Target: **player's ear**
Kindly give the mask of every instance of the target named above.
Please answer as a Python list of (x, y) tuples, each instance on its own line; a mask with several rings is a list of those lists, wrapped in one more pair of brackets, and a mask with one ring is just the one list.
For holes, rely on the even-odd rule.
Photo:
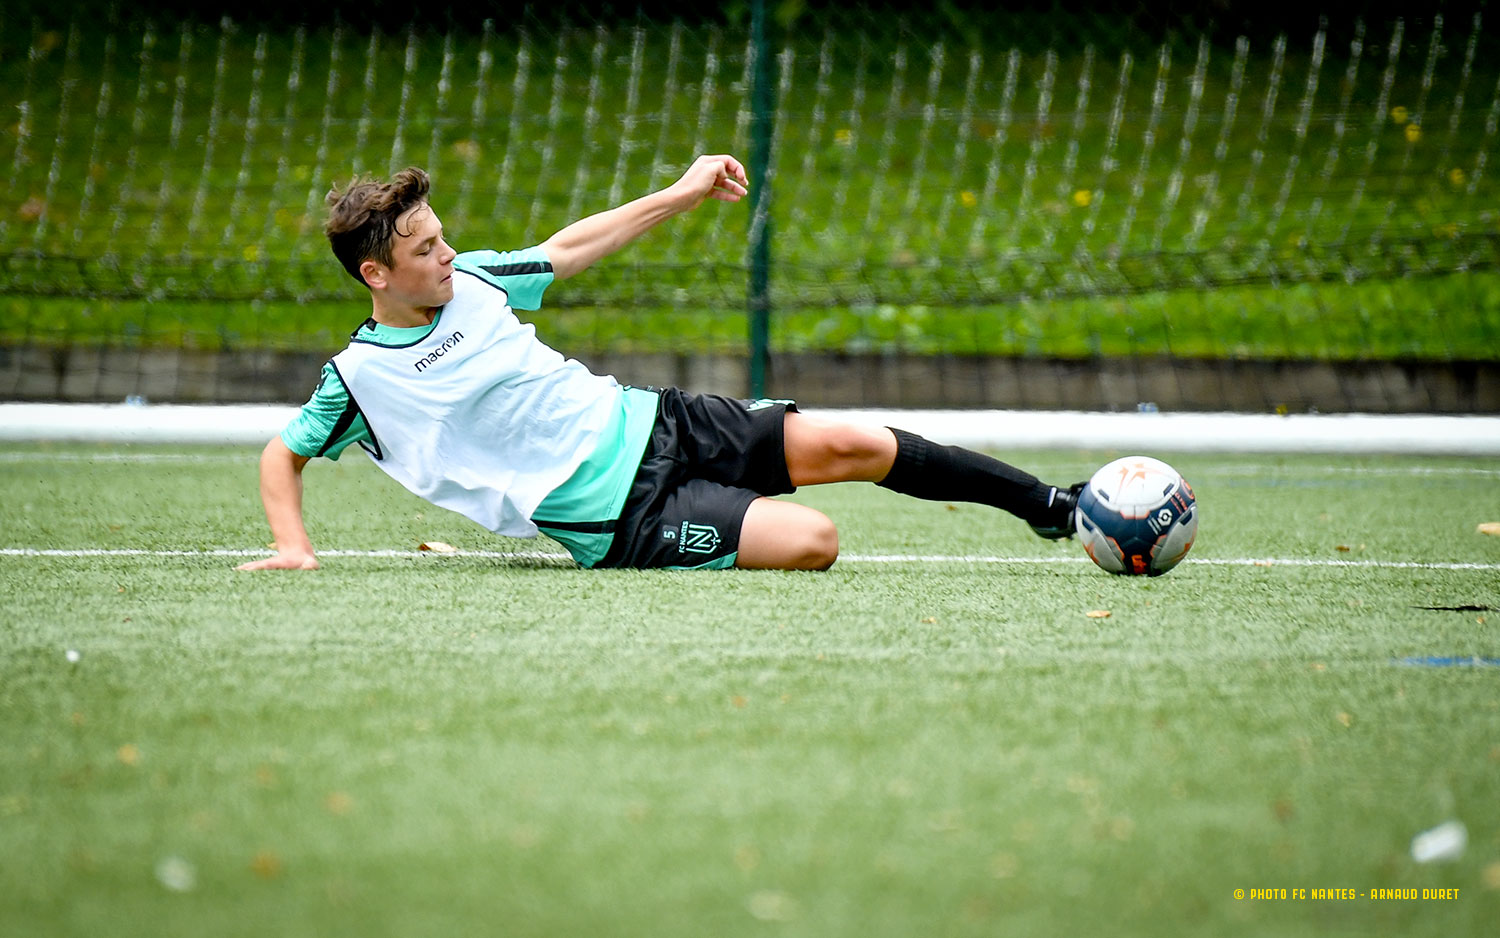
[(366, 284), (372, 288), (385, 288), (388, 271), (386, 267), (373, 259), (366, 259), (360, 264), (359, 271)]

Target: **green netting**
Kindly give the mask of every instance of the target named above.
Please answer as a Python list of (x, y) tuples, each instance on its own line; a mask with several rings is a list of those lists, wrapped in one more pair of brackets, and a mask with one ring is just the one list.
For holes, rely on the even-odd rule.
[[(772, 348), (836, 353), (1174, 355), (1464, 360), (1500, 358), (1500, 234), (1492, 160), (1500, 114), (1500, 40), (1478, 8), (1385, 5), (1320, 17), (1285, 6), (1193, 5), (990, 8), (945, 2), (932, 9), (784, 3), (770, 7)], [(351, 174), (423, 164), (435, 179), (434, 199), (457, 248), (523, 248), (576, 218), (667, 184), (700, 151), (750, 152), (752, 64), (748, 4), (707, 16), (669, 3), (607, 10), (565, 5), (490, 16), (449, 8), (413, 21), (392, 3), (299, 15), (280, 4), (226, 18), (23, 4), (0, 16), (0, 160), (11, 180), (0, 196), (0, 342), (324, 349), (360, 318), (360, 293), (328, 255), (319, 233), (322, 193)], [(664, 228), (550, 296), (556, 340), (589, 350), (743, 350), (748, 211), (711, 205)]]

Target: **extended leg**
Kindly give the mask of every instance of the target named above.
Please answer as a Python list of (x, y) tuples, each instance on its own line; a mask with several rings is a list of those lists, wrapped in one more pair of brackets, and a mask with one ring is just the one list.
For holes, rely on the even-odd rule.
[(898, 446), (898, 454), (890, 473), (879, 484), (889, 489), (923, 499), (976, 502), (1002, 509), (1027, 521), (1039, 536), (1051, 539), (1071, 536), (1077, 488), (1061, 488), (1044, 483), (1029, 473), (988, 456), (959, 447), (940, 445), (901, 430), (893, 430)]
[(897, 440), (892, 430), (882, 427), (872, 427), (841, 423), (808, 416), (799, 412), (788, 412), (785, 416), (785, 448), (787, 465), (792, 483), (796, 486), (848, 481), (880, 482), (890, 472), (897, 455)]
[(785, 419), (785, 447), (791, 480), (798, 485), (843, 481), (870, 481), (900, 493), (928, 500), (976, 502), (999, 508), (1026, 520), (1044, 537), (1065, 537), (1072, 532), (1071, 514), (1076, 498), (1071, 490), (1048, 485), (1029, 473), (982, 454), (959, 447), (939, 445), (906, 431), (848, 425), (788, 412)]

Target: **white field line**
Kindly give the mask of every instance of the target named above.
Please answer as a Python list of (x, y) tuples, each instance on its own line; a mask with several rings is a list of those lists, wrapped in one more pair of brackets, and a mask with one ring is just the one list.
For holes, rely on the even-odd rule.
[(197, 463), (257, 462), (260, 454), (247, 448), (245, 452), (235, 453), (161, 453), (99, 452), (95, 453), (73, 452), (58, 453), (43, 451), (19, 452), (0, 452), (0, 463), (13, 464), (36, 463)]
[(1221, 477), (1280, 475), (1294, 477), (1300, 474), (1397, 476), (1462, 475), (1487, 476), (1500, 476), (1500, 468), (1416, 466), (1273, 466), (1235, 465), (1231, 466), (1215, 466), (1197, 473), (1214, 477)]
[[(1500, 571), (1500, 563), (1397, 561), (1287, 558), (1188, 558), (1185, 564), (1230, 567), (1262, 567), (1347, 568), (1480, 571)], [(272, 552), (265, 549), (163, 550), (133, 549), (66, 549), (0, 548), (0, 557), (33, 558), (251, 558), (270, 556)], [(839, 557), (842, 563), (986, 565), (1062, 565), (1091, 563), (1087, 557), (1024, 557), (989, 555), (846, 554)], [(320, 551), (317, 556), (325, 558), (439, 558), (453, 557), (508, 560), (551, 561), (572, 565), (567, 554), (538, 552), (476, 551), (460, 550), (453, 554), (410, 550), (335, 550)]]

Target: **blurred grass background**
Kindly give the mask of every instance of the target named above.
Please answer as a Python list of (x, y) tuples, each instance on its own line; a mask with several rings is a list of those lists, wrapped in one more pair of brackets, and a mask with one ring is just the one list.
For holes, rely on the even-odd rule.
[[(1500, 233), (1491, 165), (1500, 97), (1500, 42), (1478, 8), (1371, 4), (1320, 14), (1288, 4), (1085, 5), (1065, 13), (1043, 5), (940, 4), (928, 11), (790, 2), (770, 6), (775, 111), (771, 192), (773, 348), (786, 351), (1066, 356), (1173, 355), (1242, 358), (1493, 360), (1500, 355)], [(744, 4), (708, 16), (669, 2), (617, 8), (522, 8), (497, 17), (444, 6), (418, 18), (396, 7), (236, 10), (220, 19), (208, 5), (137, 8), (19, 3), (0, 14), (0, 102), (9, 116), (0, 145), (12, 181), (0, 198), (0, 339), (12, 343), (333, 350), (362, 316), (360, 291), (328, 257), (320, 232), (322, 193), (353, 173), (424, 164), (435, 176), (435, 199), (458, 248), (529, 246), (574, 219), (668, 183), (698, 151), (748, 152), (751, 51)], [(673, 224), (552, 295), (542, 335), (570, 352), (743, 350), (747, 212), (712, 206)]]

